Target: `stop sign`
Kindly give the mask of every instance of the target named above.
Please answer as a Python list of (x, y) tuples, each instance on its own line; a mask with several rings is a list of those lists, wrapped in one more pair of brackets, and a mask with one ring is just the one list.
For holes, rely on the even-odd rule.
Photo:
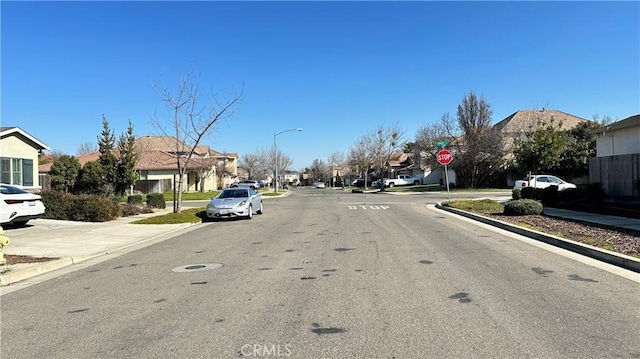
[(437, 154), (437, 160), (440, 164), (444, 165), (448, 165), (452, 161), (453, 157), (450, 151), (446, 150), (440, 150)]

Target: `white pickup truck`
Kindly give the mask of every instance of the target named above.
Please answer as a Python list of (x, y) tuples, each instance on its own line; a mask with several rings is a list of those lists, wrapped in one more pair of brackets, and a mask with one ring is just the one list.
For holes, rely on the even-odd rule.
[[(383, 179), (385, 188), (386, 187), (390, 187), (406, 185), (418, 185), (422, 183), (422, 182), (421, 178), (407, 175), (398, 175), (396, 178), (388, 179), (387, 178)], [(375, 186), (375, 182), (373, 185)], [(379, 187), (379, 182), (378, 185)]]

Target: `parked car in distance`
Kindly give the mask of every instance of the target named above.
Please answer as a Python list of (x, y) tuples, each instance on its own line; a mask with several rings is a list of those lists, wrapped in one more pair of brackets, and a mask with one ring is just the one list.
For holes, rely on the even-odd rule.
[(355, 179), (351, 185), (351, 186), (358, 187), (363, 187), (365, 186), (365, 182), (364, 179), (360, 178), (356, 179)]
[(319, 181), (320, 182), (315, 182), (314, 185), (315, 188), (325, 188), (325, 184), (324, 183)]
[(219, 193), (217, 197), (211, 199), (206, 208), (206, 214), (209, 219), (244, 217), (250, 219), (252, 218), (254, 213), (259, 214), (263, 214), (263, 204), (261, 194), (255, 189), (250, 187), (244, 188), (237, 187), (225, 189)]
[(232, 188), (250, 188), (257, 189), (261, 187), (258, 181), (252, 180), (243, 180), (241, 181), (232, 183), (230, 186)]
[(559, 191), (572, 188), (576, 188), (575, 184), (567, 182), (558, 177), (550, 175), (534, 175), (515, 182), (514, 189), (522, 189), (528, 187), (538, 188), (542, 189), (553, 185), (557, 186)]
[(41, 196), (29, 192), (16, 186), (0, 184), (0, 225), (10, 225), (23, 226), (30, 220), (40, 218), (44, 218), (45, 208)]

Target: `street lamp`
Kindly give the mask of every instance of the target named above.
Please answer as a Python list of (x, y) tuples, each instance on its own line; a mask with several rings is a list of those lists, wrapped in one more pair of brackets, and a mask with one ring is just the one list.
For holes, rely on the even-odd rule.
[(276, 137), (281, 134), (286, 132), (297, 131), (302, 131), (302, 128), (293, 128), (295, 129), (290, 129), (282, 131), (277, 133), (274, 130), (274, 155), (275, 159), (274, 188), (274, 193), (277, 193), (277, 189), (278, 169), (278, 159), (277, 146)]

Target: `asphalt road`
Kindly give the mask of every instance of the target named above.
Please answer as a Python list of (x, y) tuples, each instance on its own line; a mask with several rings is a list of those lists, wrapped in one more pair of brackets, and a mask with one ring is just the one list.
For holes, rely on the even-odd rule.
[(640, 284), (507, 234), (426, 207), (437, 200), (432, 196), (400, 196), (376, 194), (354, 194), (318, 189), (296, 189), (289, 197), (265, 200), (265, 213), (252, 219), (207, 223), (185, 234), (2, 296), (0, 352), (2, 358), (145, 358), (154, 357), (193, 358), (278, 357), (307, 358), (640, 358)]

